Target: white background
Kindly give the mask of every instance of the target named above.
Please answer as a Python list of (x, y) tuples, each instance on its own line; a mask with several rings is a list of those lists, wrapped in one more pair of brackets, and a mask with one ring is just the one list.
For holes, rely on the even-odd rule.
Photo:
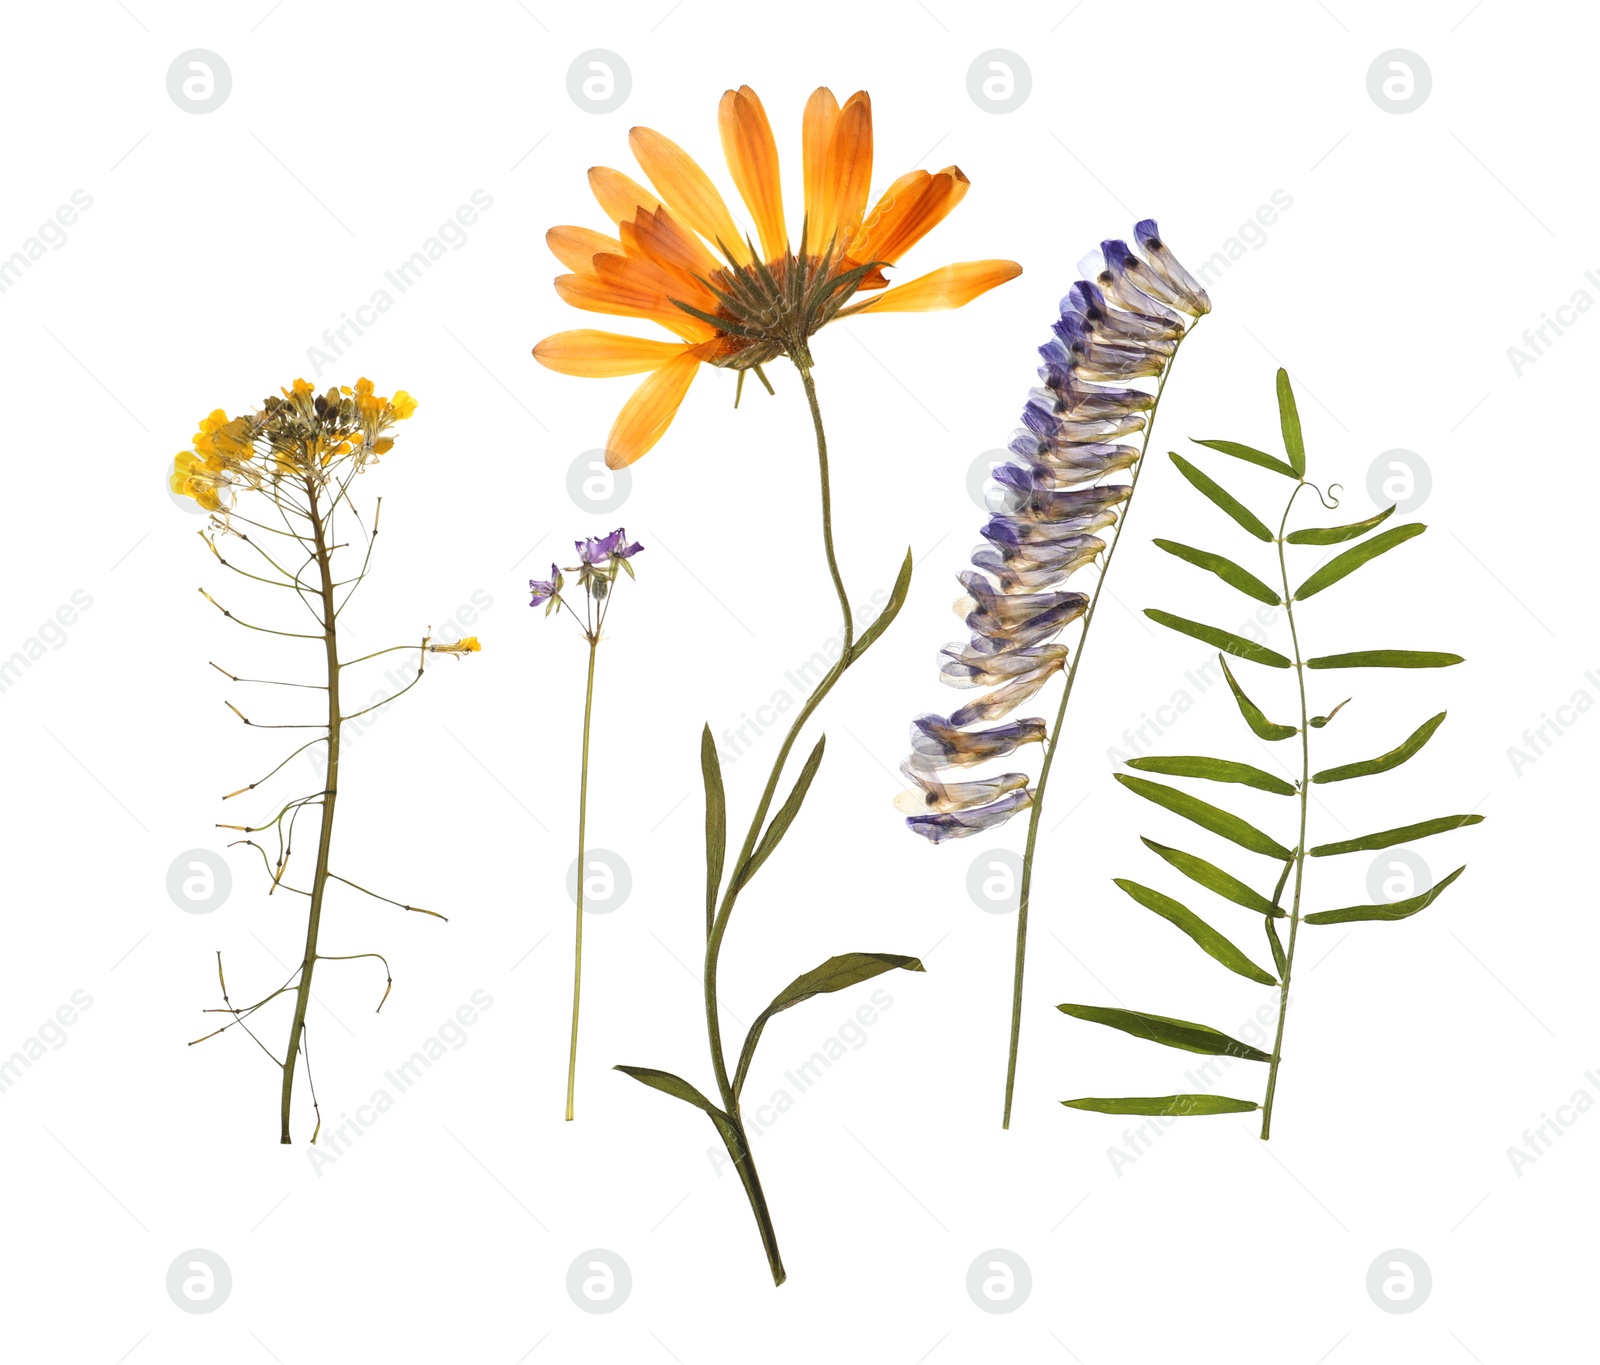
[[(1519, 1175), (1507, 1151), (1581, 1089), (1600, 1098), (1592, 976), (1592, 710), (1519, 772), (1507, 750), (1592, 680), (1593, 431), (1583, 412), (1600, 323), (1588, 313), (1518, 375), (1506, 350), (1581, 289), (1599, 298), (1588, 136), (1596, 25), (1580, 6), (1318, 3), (1225, 5), (704, 4), (377, 6), (83, 2), (13, 11), (1, 63), (8, 154), (0, 253), (18, 250), (80, 188), (93, 204), (0, 298), (10, 480), (1, 656), (23, 648), (78, 590), (93, 602), (1, 695), (9, 888), (0, 958), (0, 1055), (22, 1046), (78, 990), (94, 1002), (0, 1099), (8, 1184), (1, 1270), (8, 1355), (21, 1361), (650, 1360), (1147, 1361), (1181, 1348), (1193, 1360), (1516, 1362), (1587, 1349), (1597, 1118), (1583, 1113)], [(1149, 604), (1234, 625), (1245, 603), (1150, 548), (1164, 534), (1273, 566), (1160, 461), (1152, 468), (1083, 678), (1043, 826), (1016, 1118), (999, 1130), (1014, 917), (982, 912), (965, 891), (974, 858), (1021, 842), (1024, 827), (934, 849), (908, 835), (890, 806), (911, 715), (954, 705), (933, 667), (980, 515), (965, 487), (974, 458), (1008, 439), (1056, 305), (1084, 252), (1150, 214), (1191, 268), (1227, 245), (1278, 190), (1293, 204), (1211, 281), (1216, 310), (1176, 367), (1157, 448), (1194, 434), (1275, 445), (1274, 367), (1297, 381), (1315, 479), (1344, 485), (1344, 511), (1368, 514), (1367, 471), (1383, 451), (1413, 450), (1431, 471), (1430, 533), (1306, 606), (1310, 652), (1385, 645), (1459, 650), (1470, 663), (1441, 673), (1314, 676), (1313, 706), (1356, 698), (1316, 745), (1328, 764), (1380, 753), (1438, 708), (1451, 719), (1418, 761), (1313, 806), (1314, 840), (1475, 808), (1490, 822), (1422, 847), (1435, 874), (1472, 864), (1435, 907), (1408, 922), (1305, 930), (1272, 1143), (1244, 1116), (1178, 1122), (1134, 1162), (1113, 1163), (1126, 1121), (1060, 1109), (1071, 1094), (1168, 1093), (1195, 1059), (1060, 1016), (1057, 1002), (1120, 1003), (1233, 1028), (1269, 999), (1117, 893), (1112, 875), (1178, 889), (1136, 835), (1225, 852), (1114, 785), (1106, 750), (1180, 689), (1205, 650), (1140, 621)], [(776, 126), (797, 215), (799, 109), (817, 83), (874, 96), (877, 190), (906, 168), (959, 163), (973, 190), (906, 265), (1009, 255), (1025, 275), (959, 313), (853, 320), (817, 339), (817, 377), (833, 438), (840, 556), (858, 602), (889, 583), (908, 543), (919, 571), (903, 616), (823, 709), (828, 756), (800, 823), (741, 903), (722, 962), (726, 1016), (747, 1022), (791, 976), (847, 949), (923, 954), (928, 974), (883, 978), (893, 1004), (756, 1145), (791, 1280), (774, 1290), (742, 1195), (703, 1117), (608, 1070), (617, 1061), (668, 1068), (710, 1088), (698, 978), (703, 906), (697, 732), (752, 716), (837, 629), (817, 538), (813, 460), (799, 383), (786, 365), (733, 412), (730, 375), (705, 374), (616, 514), (592, 515), (568, 499), (567, 468), (603, 436), (633, 381), (578, 381), (539, 368), (530, 346), (584, 319), (554, 298), (547, 226), (604, 223), (583, 178), (596, 162), (632, 171), (626, 129), (648, 122), (720, 170), (715, 102), (741, 81), (757, 87)], [(174, 858), (225, 843), (217, 797), (264, 773), (283, 746), (236, 723), (223, 698), (294, 720), (292, 698), (250, 698), (210, 668), (265, 661), (194, 589), (264, 618), (277, 605), (218, 568), (162, 485), (171, 459), (212, 407), (240, 411), (296, 376), (410, 389), (422, 405), (363, 492), (386, 503), (376, 572), (347, 618), (353, 643), (375, 648), (458, 622), (483, 638), (481, 656), (441, 666), (350, 746), (334, 864), (377, 890), (450, 915), (447, 925), (337, 891), (325, 920), (325, 950), (386, 952), (397, 981), (381, 1016), (375, 963), (324, 964), (310, 1021), (318, 1090), (331, 1127), (481, 989), (494, 1001), (443, 1060), (319, 1175), (302, 1095), (292, 1148), (277, 1144), (277, 1070), (237, 1031), (201, 1046), (221, 948), (236, 1001), (276, 987), (300, 950), (304, 919), (236, 849), (232, 896), (212, 915), (182, 914), (164, 888)], [(589, 925), (578, 1122), (562, 1123), (582, 646), (570, 624), (527, 611), (524, 583), (574, 538), (622, 523), (646, 545), (601, 652), (591, 841), (627, 859), (631, 898)], [(444, 258), (331, 367), (307, 353), (479, 189), (494, 202)], [(762, 1097), (851, 1019), (872, 988), (805, 1004), (770, 1027), (749, 1090)], [(1160, 747), (1268, 761), (1213, 689)], [(1009, 1316), (980, 1313), (964, 1289), (969, 1264), (993, 1247), (1027, 1261), (1033, 1295)], [(168, 1264), (197, 1247), (229, 1264), (232, 1296), (213, 1314), (182, 1314), (164, 1291)], [(619, 1312), (587, 1315), (566, 1294), (567, 1267), (591, 1247), (623, 1257), (634, 1287)], [(1381, 1313), (1365, 1291), (1368, 1265), (1394, 1247), (1429, 1264), (1433, 1294), (1411, 1315)], [(1386, 113), (1367, 95), (1367, 68), (1392, 47), (1422, 55), (1434, 84), (1415, 113)], [(594, 47), (622, 55), (633, 79), (623, 108), (596, 116), (568, 96), (568, 65)], [(227, 60), (232, 94), (202, 117), (168, 98), (167, 67), (193, 47)], [(968, 66), (998, 47), (1032, 69), (1028, 101), (1000, 116), (968, 97)], [(1364, 900), (1365, 856), (1313, 864), (1312, 908)], [(734, 821), (746, 819), (777, 734), (727, 767)], [(1281, 481), (1212, 456), (1206, 465), (1266, 514)], [(1248, 675), (1268, 711), (1292, 715), (1283, 675)], [(1220, 909), (1216, 922), (1260, 953), (1254, 917)], [(1262, 1069), (1239, 1064), (1226, 1088), (1256, 1098)], [(1264, 795), (1237, 810), (1289, 824)], [(280, 1049), (287, 1011), (261, 1025)]]

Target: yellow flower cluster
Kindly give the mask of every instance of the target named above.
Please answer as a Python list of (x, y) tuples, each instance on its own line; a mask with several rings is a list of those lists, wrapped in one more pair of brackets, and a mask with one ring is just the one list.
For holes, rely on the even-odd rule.
[(220, 408), (201, 420), (190, 450), (176, 455), (169, 484), (174, 493), (192, 498), (208, 512), (226, 509), (231, 490), (238, 485), (270, 491), (276, 479), (325, 481), (335, 463), (350, 460), (358, 469), (392, 449), (394, 439), (384, 434), (393, 423), (413, 416), (418, 402), (403, 389), (390, 398), (376, 394), (371, 380), (361, 377), (353, 388), (343, 385), (318, 395), (308, 381), (299, 378), (251, 415), (231, 418)]

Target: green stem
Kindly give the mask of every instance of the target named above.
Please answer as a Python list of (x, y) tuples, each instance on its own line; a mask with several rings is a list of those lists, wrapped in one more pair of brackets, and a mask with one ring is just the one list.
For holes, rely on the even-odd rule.
[(1290, 511), (1301, 489), (1308, 486), (1302, 479), (1291, 494), (1280, 524), (1277, 540), (1283, 600), (1290, 630), (1300, 703), (1300, 729), (1302, 745), (1302, 774), (1299, 786), (1299, 834), (1293, 857), (1294, 882), (1288, 942), (1285, 948), (1285, 963), (1281, 981), (1279, 1011), (1262, 1114), (1261, 1139), (1269, 1140), (1272, 1112), (1281, 1060), (1281, 1053), (1300, 913), (1305, 859), (1310, 773), (1309, 744), (1309, 715), (1302, 658), (1293, 608), (1293, 597), (1287, 572), (1284, 535)]
[(1069, 667), (1063, 691), (1049, 739), (1030, 811), (1020, 880), (1009, 1047), (1002, 1128), (1009, 1129), (1020, 1039), (1026, 946), (1034, 858), (1046, 791), (1077, 674), (1115, 552), (1122, 538), (1153, 433), (1160, 402), (1179, 349), (1198, 323), (1198, 319), (1177, 343), (1160, 380), (1138, 458), (1133, 468), (1129, 491), (1084, 619), (1076, 653)]
[(840, 574), (833, 539), (830, 481), (826, 437), (808, 356), (802, 352), (794, 358), (808, 399), (816, 439), (821, 493), (822, 530), (826, 564), (842, 612), (843, 638), (841, 654), (802, 706), (782, 742), (738, 856), (729, 870), (727, 886), (707, 940), (704, 973), (705, 1007), (712, 1060), (725, 1112), (738, 1135), (743, 1154), (738, 1164), (776, 1284), (782, 1284), (786, 1278), (773, 1227), (740, 1116), (739, 1100), (729, 1075), (722, 1041), (717, 990), (717, 974), (721, 946), (741, 887), (741, 874), (759, 839), (789, 755), (807, 721), (853, 661), (854, 625), (849, 598)]
[(284, 1063), (280, 1107), (280, 1143), (291, 1144), (290, 1120), (296, 1061), (301, 1047), (317, 950), (324, 894), (329, 875), (329, 861), (338, 782), (341, 737), (340, 678), (334, 600), (334, 581), (323, 515), (319, 513), (314, 486), (308, 480), (309, 518), (312, 524), (316, 559), (319, 571), (327, 676), (327, 708), (328, 750), (317, 859), (311, 887), (307, 933), (297, 989), (295, 1007)]
[(582, 742), (578, 835), (573, 1000), (565, 1117), (568, 1122), (573, 1120), (580, 1003), (586, 842), (586, 814), (592, 708), (594, 691), (595, 663), (599, 638), (597, 629), (588, 639), (589, 651)]

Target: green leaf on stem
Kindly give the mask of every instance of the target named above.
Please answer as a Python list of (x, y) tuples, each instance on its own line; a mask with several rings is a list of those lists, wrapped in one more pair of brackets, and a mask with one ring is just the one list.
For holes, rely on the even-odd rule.
[(911, 552), (908, 548), (889, 598), (884, 608), (852, 646), (849, 656), (850, 664), (856, 662), (884, 632), (893, 621), (902, 607), (907, 597), (912, 576), (913, 565)]
[(1266, 934), (1274, 962), (1281, 976), (1288, 972), (1288, 959), (1276, 927), (1272, 920), (1268, 918), (1265, 922)]
[(1260, 709), (1242, 690), (1231, 672), (1224, 656), (1219, 653), (1219, 662), (1241, 713), (1247, 724), (1257, 737), (1269, 741), (1279, 741), (1290, 738), (1299, 733), (1298, 727), (1271, 722)]
[(1313, 573), (1295, 590), (1294, 601), (1302, 601), (1330, 586), (1373, 559), (1422, 533), (1427, 527), (1422, 523), (1408, 523), (1385, 531), (1341, 553)]
[(706, 890), (707, 931), (709, 935), (714, 920), (717, 896), (721, 881), (726, 849), (726, 812), (725, 795), (719, 757), (708, 723), (703, 729), (701, 745), (701, 764), (705, 794)]
[(1276, 387), (1280, 416), (1280, 424), (1289, 464), (1296, 478), (1303, 478), (1306, 466), (1306, 459), (1302, 429), (1296, 403), (1287, 371), (1280, 366), (1276, 376)]
[(1141, 841), (1175, 868), (1194, 881), (1235, 904), (1270, 917), (1281, 917), (1285, 914), (1274, 903), (1258, 893), (1245, 883), (1211, 863), (1192, 854), (1160, 844), (1141, 835)]
[(1482, 822), (1486, 817), (1476, 814), (1466, 814), (1438, 818), (1347, 840), (1313, 847), (1309, 851), (1309, 855), (1315, 857), (1331, 856), (1350, 852), (1378, 850)]
[(1128, 879), (1115, 878), (1114, 883), (1137, 903), (1172, 923), (1189, 936), (1204, 952), (1235, 973), (1264, 985), (1276, 985), (1276, 979), (1251, 961), (1245, 953), (1218, 931), (1175, 899)]
[(1275, 606), (1280, 604), (1279, 594), (1250, 572), (1226, 557), (1173, 541), (1157, 538), (1152, 542), (1159, 548), (1179, 559), (1211, 572), (1230, 585), (1256, 600)]
[(1464, 661), (1463, 657), (1453, 653), (1388, 649), (1380, 649), (1309, 658), (1305, 662), (1307, 668), (1318, 670), (1369, 667), (1398, 668), (1432, 668), (1453, 666)]
[(1446, 888), (1459, 877), (1465, 869), (1465, 864), (1445, 877), (1426, 893), (1386, 904), (1355, 906), (1313, 913), (1304, 917), (1307, 924), (1331, 924), (1370, 920), (1393, 921), (1407, 918), (1430, 906)]
[(1371, 759), (1323, 770), (1313, 775), (1311, 780), (1316, 783), (1330, 783), (1388, 771), (1406, 762), (1424, 746), (1443, 722), (1447, 713), (1441, 712), (1426, 721), (1398, 746), (1390, 751)]
[(1386, 509), (1364, 520), (1332, 527), (1318, 528), (1305, 528), (1288, 533), (1284, 540), (1292, 544), (1327, 545), (1335, 544), (1356, 538), (1379, 525), (1397, 510), (1394, 504)]
[(1230, 517), (1247, 532), (1264, 542), (1269, 542), (1274, 538), (1271, 530), (1253, 513), (1201, 470), (1175, 452), (1169, 452), (1169, 457), (1188, 481), (1200, 492)]
[(1115, 1028), (1137, 1037), (1182, 1050), (1208, 1055), (1229, 1056), (1247, 1060), (1270, 1061), (1270, 1055), (1206, 1025), (1127, 1009), (1062, 1003), (1057, 1009), (1073, 1017)]
[(1252, 851), (1280, 860), (1289, 860), (1292, 852), (1243, 819), (1177, 789), (1122, 773), (1114, 773), (1116, 780), (1144, 798)]
[(617, 1065), (613, 1068), (648, 1086), (691, 1104), (717, 1119), (726, 1121), (728, 1117), (725, 1112), (714, 1105), (691, 1084), (674, 1074), (649, 1068)]
[(1199, 778), (1213, 781), (1235, 783), (1276, 794), (1294, 796), (1298, 790), (1294, 785), (1283, 779), (1247, 763), (1199, 756), (1152, 756), (1127, 760), (1127, 767), (1172, 776)]
[(925, 970), (919, 959), (902, 955), (856, 952), (832, 957), (816, 968), (798, 977), (779, 993), (753, 1023), (745, 1039), (733, 1081), (734, 1095), (740, 1094), (757, 1045), (768, 1021), (775, 1015), (817, 995), (836, 992), (896, 969), (919, 972)]
[(1148, 618), (1177, 632), (1205, 642), (1233, 657), (1245, 659), (1272, 667), (1286, 669), (1293, 666), (1291, 660), (1281, 654), (1226, 630), (1195, 622), (1159, 609), (1148, 608), (1143, 612)]
[(1083, 1098), (1062, 1101), (1062, 1105), (1084, 1111), (1118, 1115), (1168, 1116), (1201, 1116), (1255, 1111), (1260, 1107), (1257, 1103), (1213, 1094), (1179, 1094), (1155, 1097)]
[(1244, 444), (1225, 440), (1194, 440), (1197, 445), (1209, 448), (1294, 479), (1300, 478), (1292, 466), (1276, 457)]
[(737, 883), (740, 888), (747, 884), (779, 844), (796, 817), (819, 767), (825, 747), (825, 735), (820, 738), (808, 757), (788, 797), (771, 820), (758, 845), (742, 868), (736, 873)]

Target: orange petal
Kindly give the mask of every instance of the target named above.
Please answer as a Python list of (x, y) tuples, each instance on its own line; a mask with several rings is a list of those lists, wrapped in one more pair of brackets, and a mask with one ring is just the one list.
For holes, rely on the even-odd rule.
[(679, 273), (665, 269), (651, 260), (636, 256), (601, 254), (593, 258), (594, 274), (603, 281), (627, 287), (654, 291), (667, 300), (680, 299), (706, 312), (717, 308), (717, 300), (706, 288), (694, 280), (683, 278)]
[(764, 256), (769, 262), (787, 254), (788, 242), (784, 218), (777, 148), (766, 113), (754, 90), (744, 85), (737, 91), (726, 91), (719, 106), (719, 127), (725, 159), (735, 184), (754, 220)]
[(666, 208), (660, 207), (652, 213), (641, 211), (629, 222), (623, 223), (619, 229), (625, 249), (631, 254), (639, 254), (668, 269), (679, 271), (688, 276), (711, 279), (720, 267), (697, 236), (685, 230), (674, 221)]
[(808, 100), (803, 115), (803, 171), (807, 242), (803, 245), (806, 251), (817, 250), (816, 244), (820, 241), (825, 244), (833, 236), (834, 224), (831, 219), (825, 225), (823, 209), (825, 175), (839, 113), (837, 101), (829, 88), (819, 87)]
[(656, 371), (685, 351), (687, 344), (642, 338), (591, 329), (579, 329), (553, 334), (534, 346), (533, 355), (542, 364), (556, 372), (583, 377), (614, 377)]
[(652, 320), (688, 341), (705, 341), (717, 335), (714, 328), (675, 307), (668, 296), (653, 288), (611, 278), (571, 274), (557, 277), (554, 283), (557, 294), (569, 304), (584, 310)]
[(606, 464), (616, 470), (630, 465), (653, 447), (669, 427), (701, 364), (699, 356), (691, 348), (660, 368), (641, 384), (619, 413), (606, 441)]
[(629, 134), (630, 146), (650, 181), (663, 196), (674, 216), (714, 245), (720, 244), (738, 264), (749, 264), (753, 258), (723, 199), (704, 171), (675, 143), (651, 129), (636, 126)]
[(591, 189), (602, 209), (613, 222), (618, 224), (631, 219), (640, 210), (652, 212), (660, 206), (660, 200), (628, 176), (610, 168), (597, 166), (590, 169), (588, 176)]
[(873, 144), (870, 98), (864, 90), (852, 96), (841, 110), (824, 170), (823, 185), (823, 219), (830, 224), (829, 236), (816, 238), (818, 250), (825, 250), (835, 232), (842, 251), (860, 229), (866, 205), (872, 168)]
[(944, 218), (963, 198), (971, 182), (953, 165), (934, 175), (916, 171), (898, 179), (882, 197), (869, 216), (852, 248), (852, 256), (859, 261), (876, 260), (893, 264)]
[(1022, 267), (1014, 261), (994, 259), (946, 265), (908, 282), (891, 288), (862, 305), (862, 311), (885, 312), (918, 312), (959, 308), (986, 292), (1020, 275)]
[(592, 259), (596, 254), (606, 253), (621, 254), (621, 243), (605, 234), (577, 226), (557, 226), (547, 231), (546, 240), (551, 251), (568, 270), (581, 274), (593, 274)]

